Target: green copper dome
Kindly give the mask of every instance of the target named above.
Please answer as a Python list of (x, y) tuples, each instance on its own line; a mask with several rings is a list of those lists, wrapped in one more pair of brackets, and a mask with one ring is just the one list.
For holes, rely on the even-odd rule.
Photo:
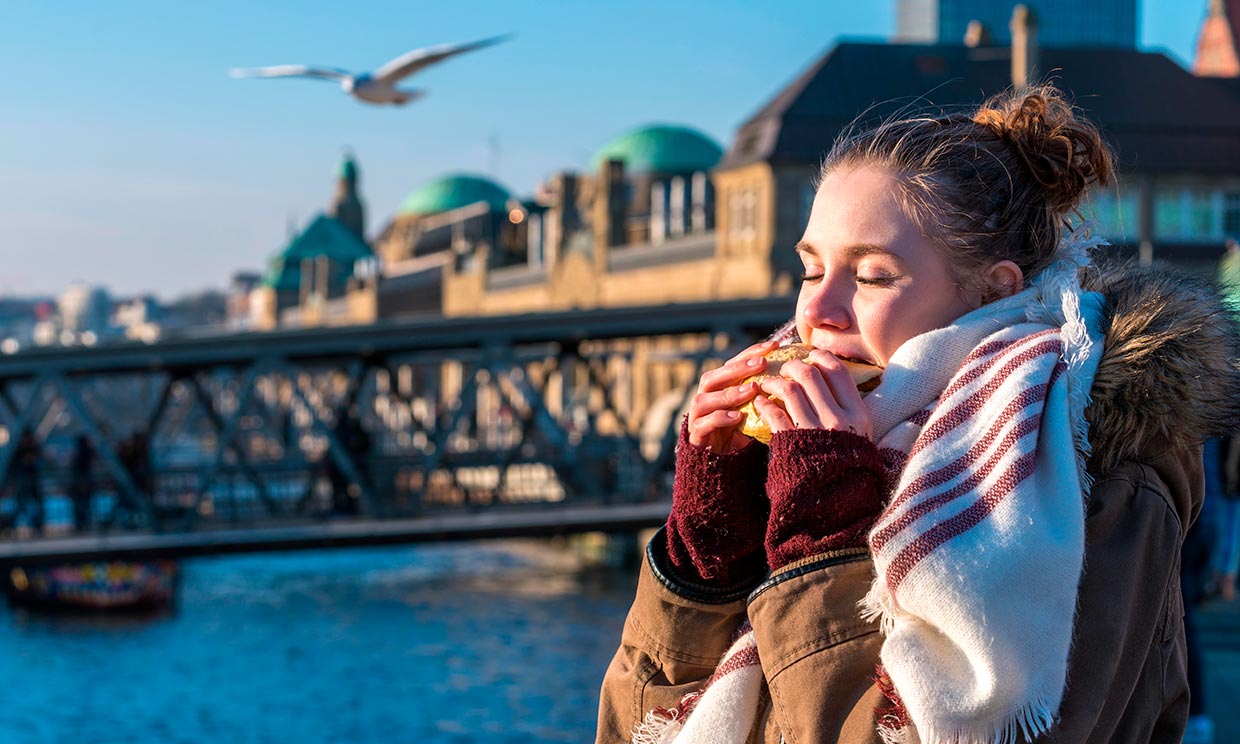
[(591, 169), (597, 171), (605, 161), (616, 159), (624, 161), (626, 170), (638, 173), (677, 173), (703, 171), (708, 170), (718, 163), (723, 153), (721, 146), (702, 133), (687, 127), (655, 124), (637, 128), (621, 135), (609, 142), (596, 154), (591, 162)]
[(405, 214), (429, 215), (463, 207), (484, 200), (496, 211), (507, 211), (507, 203), (511, 196), (509, 191), (486, 177), (463, 174), (454, 174), (439, 178), (419, 188), (410, 194), (401, 205), (399, 212)]

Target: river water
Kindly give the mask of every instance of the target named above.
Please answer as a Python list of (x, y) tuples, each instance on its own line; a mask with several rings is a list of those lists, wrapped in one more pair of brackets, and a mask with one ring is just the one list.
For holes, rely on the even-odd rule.
[(197, 742), (314, 744), (321, 742), (592, 742), (600, 680), (616, 644), (635, 581), (633, 572), (580, 568), (569, 551), (525, 541), (307, 552), (184, 561), (180, 602), (174, 612), (155, 617), (50, 616), (0, 608), (0, 742), (131, 744)]

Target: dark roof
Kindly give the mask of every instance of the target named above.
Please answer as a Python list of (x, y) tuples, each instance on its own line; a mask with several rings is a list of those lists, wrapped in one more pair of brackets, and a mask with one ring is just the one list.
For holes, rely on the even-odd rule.
[[(824, 157), (836, 135), (853, 121), (872, 122), (898, 111), (951, 110), (978, 103), (1010, 86), (1010, 48), (842, 42), (827, 53), (744, 124), (719, 168), (726, 169), (762, 160), (778, 163), (817, 163)], [(1124, 171), (1226, 173), (1240, 171), (1240, 98), (1235, 87), (1196, 77), (1163, 54), (1108, 47), (1042, 48), (1039, 66), (1102, 130), (1117, 152)]]

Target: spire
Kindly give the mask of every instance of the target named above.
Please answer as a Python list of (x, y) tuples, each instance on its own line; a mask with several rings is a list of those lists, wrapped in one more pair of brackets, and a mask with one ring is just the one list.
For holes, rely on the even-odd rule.
[(346, 149), (339, 167), (336, 192), (328, 214), (335, 219), (365, 242), (365, 209), (357, 190), (359, 171), (352, 153)]
[(1200, 29), (1195, 57), (1192, 70), (1195, 75), (1214, 77), (1240, 77), (1240, 0), (1209, 0), (1207, 16)]

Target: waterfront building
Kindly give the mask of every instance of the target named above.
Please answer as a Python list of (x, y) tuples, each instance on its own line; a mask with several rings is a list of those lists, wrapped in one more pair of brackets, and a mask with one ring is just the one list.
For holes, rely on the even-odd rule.
[(513, 214), (525, 227), (524, 255), (509, 256), (503, 263), (485, 260), (478, 254), (471, 260), (453, 262), (444, 273), (443, 311), (445, 315), (499, 314), (554, 309), (603, 307), (765, 295), (768, 288), (752, 282), (741, 288), (751, 277), (716, 277), (715, 188), (708, 173), (720, 160), (723, 148), (701, 132), (680, 125), (654, 124), (628, 130), (603, 145), (592, 159), (588, 172), (563, 171), (553, 175), (539, 188), (538, 208), (524, 206), (524, 216)]
[[(1042, 25), (1041, 42), (1047, 46), (1107, 46), (1134, 49), (1137, 44), (1137, 0), (1035, 0), (1026, 4), (1038, 17)], [(1002, 44), (1010, 43), (1012, 38), (1009, 23), (1016, 3), (991, 0), (896, 0), (896, 42), (955, 44), (964, 40), (971, 23), (978, 22), (994, 42)]]
[(344, 297), (356, 269), (373, 258), (373, 253), (364, 236), (364, 208), (358, 194), (358, 168), (352, 157), (346, 154), (338, 173), (336, 193), (328, 212), (316, 215), (304, 229), (291, 235), (288, 244), (273, 257), (259, 287), (251, 293), (252, 312), (257, 328), (272, 328), (278, 325), (314, 326), (339, 321), (340, 312), (332, 300)]
[(436, 178), (411, 192), (394, 216), (374, 240), (377, 260), (368, 266), (348, 295), (353, 322), (369, 322), (382, 317), (443, 314), (445, 272), (474, 270), (476, 262), (485, 270), (538, 260), (542, 253), (541, 234), (536, 227), (542, 208), (534, 202), (518, 200), (506, 187), (481, 174), (453, 173)]
[(1049, 47), (1038, 44), (1039, 29), (1028, 15), (1019, 15), (1018, 33), (1011, 45), (841, 43), (829, 51), (742, 126), (714, 177), (723, 195), (727, 180), (752, 172), (763, 240), (753, 250), (785, 253), (771, 261), (791, 278), (798, 269), (790, 248), (800, 236), (813, 198), (813, 176), (836, 135), (855, 120), (872, 121), (909, 107), (948, 111), (980, 102), (988, 95), (1049, 77), (1100, 127), (1118, 155), (1119, 183), (1092, 193), (1086, 210), (1119, 255), (1163, 259), (1206, 270), (1222, 253), (1225, 238), (1240, 231), (1240, 90), (1193, 74), (1161, 53), (1102, 46)]
[[(346, 281), (322, 293), (331, 312), (319, 312), (314, 322), (371, 322), (382, 318), (428, 314), (455, 316), (714, 300), (792, 294), (798, 284), (799, 264), (792, 250), (809, 215), (817, 169), (833, 140), (845, 127), (905, 109), (955, 110), (1012, 87), (1051, 78), (1099, 125), (1119, 156), (1119, 183), (1091, 194), (1084, 217), (1092, 218), (1119, 255), (1164, 259), (1205, 270), (1221, 253), (1225, 238), (1240, 233), (1240, 92), (1237, 44), (1235, 0), (1210, 0), (1194, 74), (1161, 53), (1137, 51), (1132, 43), (1064, 42), (1057, 29), (1086, 17), (1040, 3), (1041, 17), (1021, 6), (999, 25), (1007, 34), (954, 36), (932, 43), (841, 43), (830, 49), (742, 124), (726, 151), (702, 133), (684, 125), (646, 125), (626, 131), (600, 147), (585, 172), (567, 170), (554, 174), (525, 201), (484, 175), (446, 175), (416, 189), (376, 237), (374, 255), (354, 263)], [(286, 260), (280, 275), (295, 303), (317, 284)], [(933, 3), (934, 13), (968, 13), (969, 4)], [(1135, 12), (1129, 2), (1104, 5), (1125, 18)], [(311, 323), (308, 312), (285, 317)]]

